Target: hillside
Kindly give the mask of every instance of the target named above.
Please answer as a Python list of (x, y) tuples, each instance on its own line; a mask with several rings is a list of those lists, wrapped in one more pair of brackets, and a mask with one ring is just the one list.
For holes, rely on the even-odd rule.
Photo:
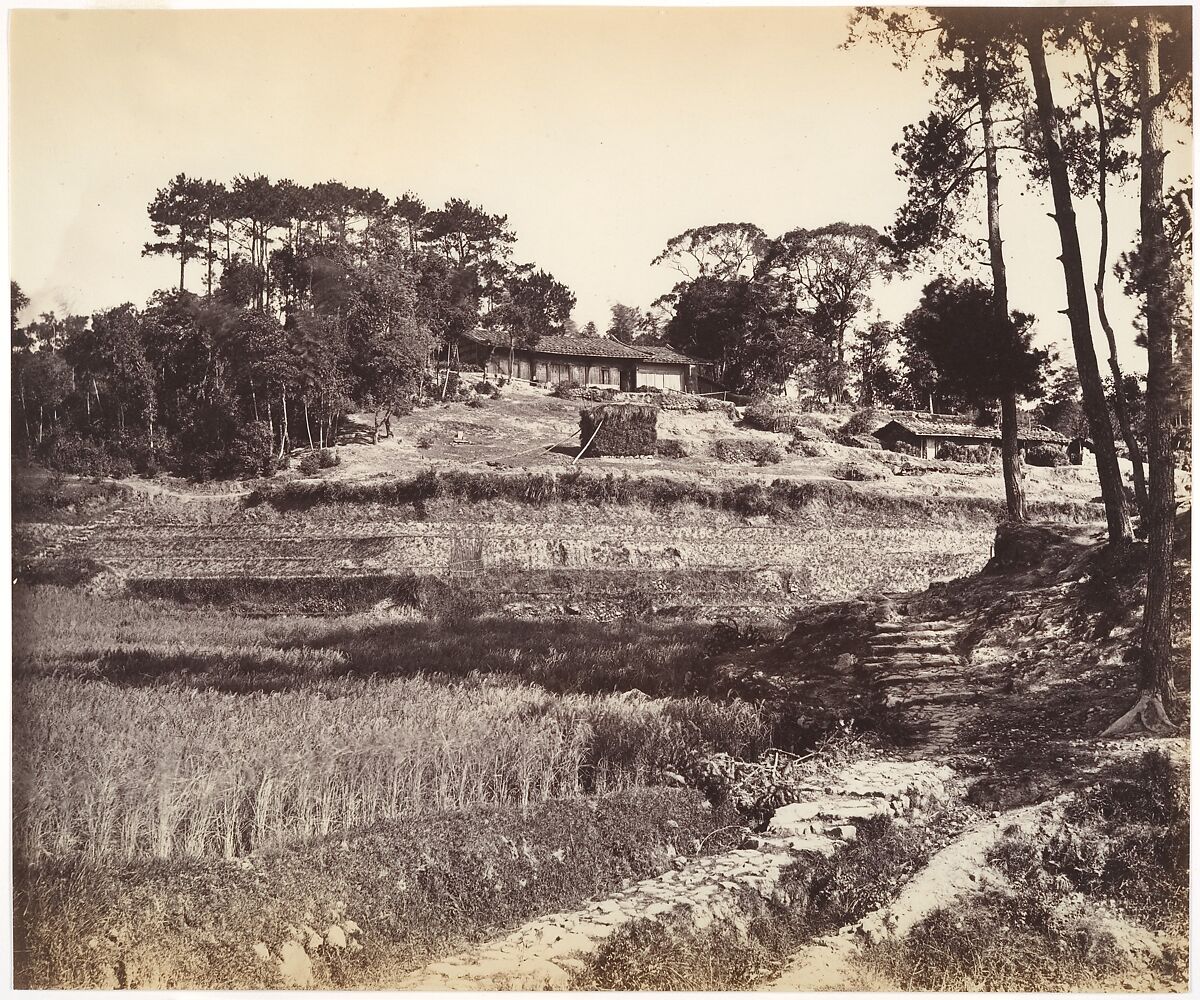
[[(335, 466), (305, 477), (296, 466), (268, 480), (198, 486), (164, 476), (96, 485), (49, 479), (30, 469), (18, 475), (17, 572), (30, 579), (91, 579), (152, 595), (258, 602), (265, 610), (293, 598), (292, 609), (351, 610), (414, 602), (422, 578), (442, 577), (487, 606), (614, 617), (627, 605), (702, 618), (763, 611), (778, 615), (815, 600), (917, 588), (978, 569), (987, 560), (994, 525), (1004, 510), (998, 466), (924, 460), (836, 442), (847, 414), (806, 414), (801, 434), (753, 428), (727, 403), (710, 410), (661, 410), (658, 437), (677, 458), (576, 458), (579, 400), (560, 399), (545, 389), (513, 384), (497, 398), (471, 392), (467, 400), (433, 404), (391, 420), (392, 435), (373, 445), (362, 415), (353, 420)], [(1027, 468), (1030, 507), (1035, 516), (1073, 523), (1096, 518), (1094, 467)], [(730, 460), (756, 453), (764, 464)]]

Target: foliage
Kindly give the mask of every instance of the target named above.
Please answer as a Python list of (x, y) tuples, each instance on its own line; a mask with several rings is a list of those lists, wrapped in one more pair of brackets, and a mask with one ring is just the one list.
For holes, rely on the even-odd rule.
[(739, 438), (720, 438), (710, 445), (712, 453), (719, 461), (729, 463), (753, 463), (761, 466), (780, 463), (786, 456), (784, 449), (778, 442)]
[(656, 453), (660, 458), (678, 459), (690, 457), (691, 451), (686, 441), (673, 438), (670, 439), (659, 439), (656, 444)]
[(939, 398), (965, 400), (975, 406), (983, 406), (1011, 392), (1027, 396), (1040, 396), (1043, 370), (1049, 359), (1048, 353), (1031, 347), (1032, 316), (1014, 312), (1007, 324), (998, 320), (991, 303), (992, 291), (977, 281), (954, 282), (946, 278), (939, 278), (925, 286), (919, 306), (905, 318), (902, 329), (911, 374), (927, 364), (931, 381), (923, 387)]
[(938, 460), (961, 462), (967, 464), (992, 464), (998, 459), (998, 451), (989, 444), (973, 445), (967, 445), (950, 442), (940, 444), (935, 455)]
[[(350, 408), (373, 414), (375, 439), (421, 392), (441, 390), (425, 383), (428, 360), (444, 346), (449, 368), (458, 339), (482, 321), (528, 343), (565, 327), (575, 298), (545, 270), (511, 261), (512, 232), (506, 219), (457, 198), (432, 211), (410, 193), (392, 202), (380, 192), (329, 181), (307, 187), (258, 175), (239, 175), (228, 185), (179, 174), (157, 192), (148, 210), (157, 241), (146, 245), (145, 253), (171, 255), (180, 262), (179, 288), (156, 292), (143, 309), (127, 303), (86, 317), (46, 314), (18, 328), (19, 308), (13, 312), (14, 422), (25, 450), (62, 434), (97, 443), (115, 463), (119, 452), (136, 466), (134, 441), (156, 453), (154, 464), (197, 479), (274, 471), (264, 453), (283, 455), (301, 443), (314, 450), (334, 445)], [(204, 268), (203, 296), (187, 290), (188, 265), (196, 261)], [(260, 449), (257, 424), (265, 425), (271, 439)], [(78, 464), (66, 453), (57, 465)]]
[(743, 418), (746, 424), (757, 429), (781, 433), (792, 433), (800, 427), (805, 411), (800, 403), (780, 396), (764, 396), (756, 398), (745, 410)]
[(1061, 467), (1069, 464), (1069, 459), (1065, 448), (1055, 445), (1032, 445), (1026, 449), (1024, 457), (1026, 463), (1032, 466), (1051, 467)]

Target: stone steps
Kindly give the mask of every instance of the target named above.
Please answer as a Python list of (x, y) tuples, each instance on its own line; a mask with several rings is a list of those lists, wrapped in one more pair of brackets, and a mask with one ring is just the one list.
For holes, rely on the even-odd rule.
[(811, 853), (830, 855), (857, 836), (856, 824), (877, 815), (905, 816), (950, 797), (954, 775), (950, 768), (925, 761), (870, 759), (849, 764), (836, 773), (817, 775), (801, 790), (805, 800), (778, 808), (765, 834), (748, 839), (749, 847), (691, 861), (681, 869), (642, 881), (605, 899), (595, 901), (577, 911), (543, 916), (500, 938), (407, 975), (398, 983), (379, 984), (380, 988), (436, 990), (536, 990), (569, 988), (574, 973), (587, 970), (590, 960), (611, 935), (637, 921), (675, 915), (698, 932), (718, 921), (744, 929), (778, 893), (783, 873)]

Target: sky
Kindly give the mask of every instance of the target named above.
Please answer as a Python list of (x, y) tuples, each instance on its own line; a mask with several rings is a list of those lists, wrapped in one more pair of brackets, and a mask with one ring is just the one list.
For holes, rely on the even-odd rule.
[[(157, 189), (178, 173), (227, 181), (242, 172), (311, 183), (333, 178), (396, 196), (410, 189), (432, 206), (458, 196), (507, 216), (518, 237), (514, 258), (546, 268), (578, 295), (574, 320), (605, 328), (613, 302), (646, 307), (678, 279), (668, 267), (649, 264), (670, 237), (690, 227), (724, 221), (755, 222), (770, 234), (841, 221), (887, 227), (905, 194), (891, 150), (904, 125), (927, 114), (930, 93), (919, 69), (897, 70), (888, 51), (861, 44), (845, 50), (848, 8), (510, 8), (326, 11), (15, 11), (10, 20), (10, 256), (12, 276), (33, 300), (29, 311), (88, 312), (128, 301), (139, 304), (178, 278), (172, 259), (141, 257), (141, 246), (152, 237), (145, 209)], [(1021, 179), (1009, 170), (1001, 188), (1011, 306), (1038, 316), (1036, 343), (1070, 353), (1057, 233), (1042, 192), (1024, 193)], [(1145, 370), (1144, 352), (1132, 348), (1135, 308), (1110, 278), (1107, 303), (1129, 370)], [(874, 298), (880, 319), (899, 321), (916, 303), (926, 274), (878, 287)], [(1113, 256), (1132, 245), (1137, 223), (1136, 188), (1112, 195)], [(1094, 272), (1097, 229), (1093, 204), (1077, 204), (1088, 281)], [(1174, 129), (1168, 173), (1191, 175), (1190, 131)], [(1101, 362), (1107, 353), (1093, 317)]]

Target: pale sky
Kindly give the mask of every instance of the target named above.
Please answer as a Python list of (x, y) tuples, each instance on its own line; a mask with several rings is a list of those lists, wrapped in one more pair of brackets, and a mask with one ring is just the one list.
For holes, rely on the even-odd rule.
[[(514, 258), (543, 266), (577, 293), (576, 321), (605, 327), (614, 301), (645, 307), (674, 284), (675, 272), (648, 264), (670, 237), (689, 227), (726, 221), (755, 222), (770, 234), (842, 221), (887, 227), (904, 194), (890, 149), (904, 126), (928, 113), (928, 96), (920, 71), (893, 69), (890, 53), (861, 44), (844, 51), (848, 8), (487, 8), (474, 10), (13, 12), (10, 23), (11, 274), (34, 300), (30, 311), (87, 312), (128, 301), (142, 305), (154, 289), (175, 284), (177, 263), (139, 255), (151, 234), (145, 210), (156, 189), (178, 172), (225, 181), (246, 172), (310, 183), (334, 178), (396, 196), (410, 188), (433, 207), (456, 195), (508, 216), (518, 238)], [(1070, 352), (1057, 234), (1042, 193), (1020, 195), (1023, 184), (1013, 173), (1001, 183), (1011, 305), (1038, 316), (1038, 342)], [(1126, 368), (1144, 370), (1144, 352), (1132, 348), (1134, 308), (1109, 278), (1110, 314), (1124, 344)], [(1131, 244), (1137, 226), (1136, 189), (1112, 195), (1113, 257)], [(917, 302), (921, 277), (879, 289), (875, 299), (882, 318), (897, 321)], [(1079, 202), (1085, 269), (1092, 280), (1096, 235), (1094, 204)], [(1191, 171), (1191, 146), (1171, 152), (1177, 174)], [(1102, 368), (1107, 348), (1093, 319)]]

